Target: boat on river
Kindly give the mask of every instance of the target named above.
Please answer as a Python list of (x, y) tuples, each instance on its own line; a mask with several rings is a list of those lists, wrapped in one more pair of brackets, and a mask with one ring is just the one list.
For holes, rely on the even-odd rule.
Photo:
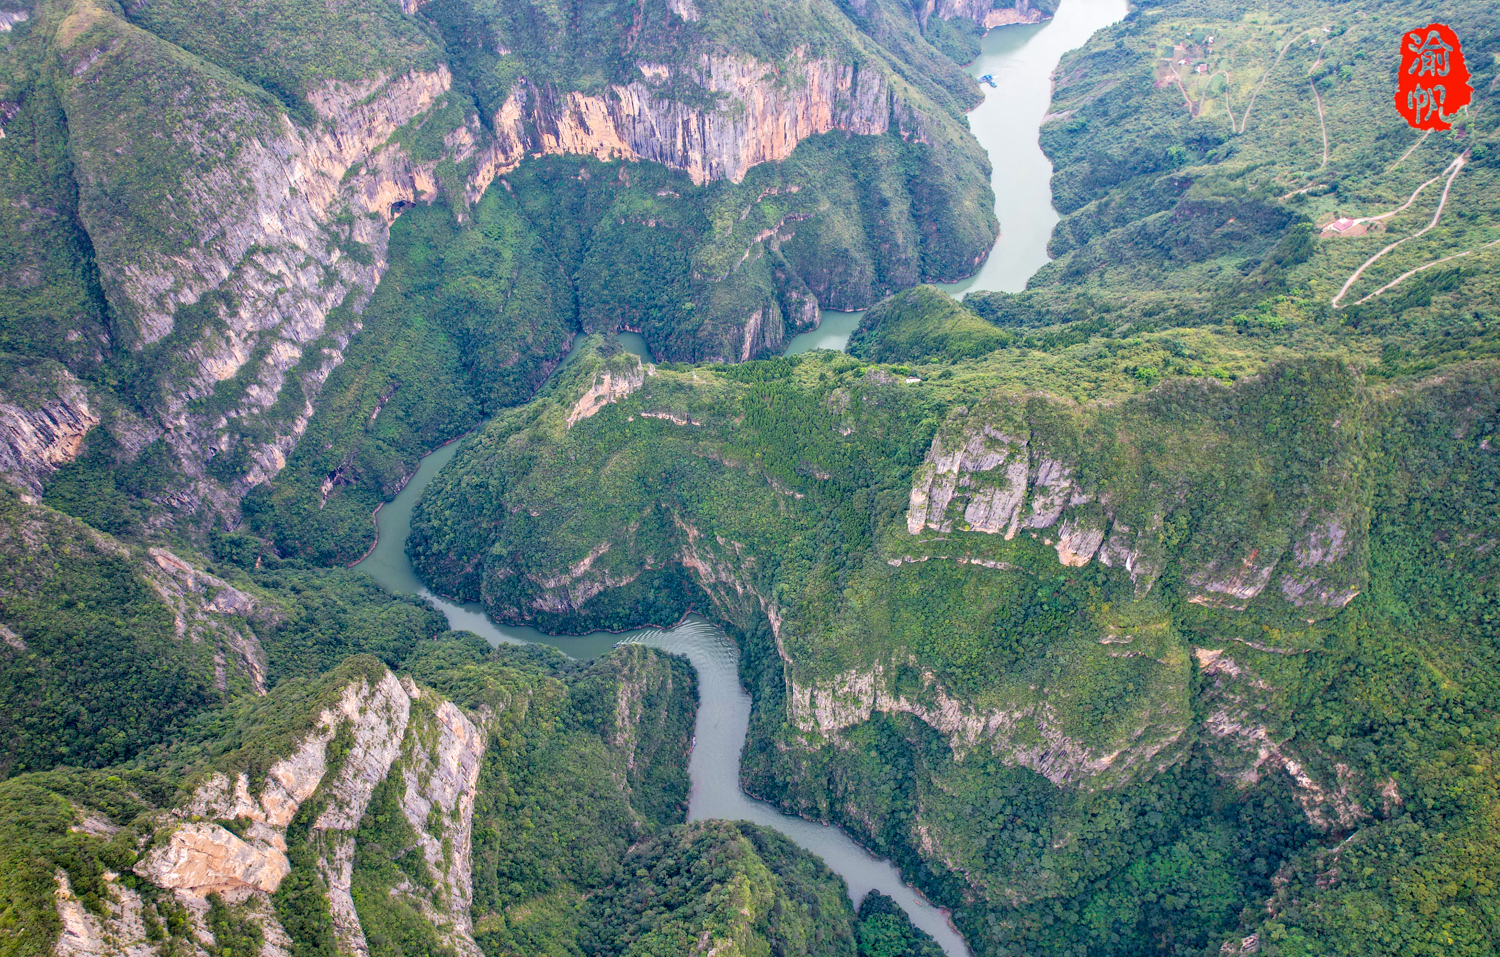
[(986, 74), (978, 77), (978, 81), (982, 83), (986, 83), (993, 88), (998, 88), (997, 84), (993, 78), (992, 74)]

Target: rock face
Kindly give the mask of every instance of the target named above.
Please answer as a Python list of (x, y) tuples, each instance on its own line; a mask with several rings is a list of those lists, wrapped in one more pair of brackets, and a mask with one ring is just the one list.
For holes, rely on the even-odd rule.
[[(416, 163), (390, 138), (395, 131), (433, 108), (452, 83), (442, 67), (351, 84), (332, 84), (309, 97), (320, 124), (311, 130), (296, 126), (284, 116), (268, 117), (228, 93), (162, 131), (178, 149), (199, 158), (183, 172), (176, 226), (192, 240), (185, 248), (144, 241), (139, 224), (121, 221), (104, 199), (130, 170), (101, 156), (84, 163), (81, 215), (98, 248), (101, 277), (110, 300), (131, 323), (138, 348), (171, 348), (177, 361), (161, 382), (149, 438), (165, 437), (191, 484), (171, 503), (183, 511), (232, 509), (244, 490), (276, 474), (306, 428), (315, 399), (359, 324), (327, 327), (329, 313), (346, 300), (357, 314), (384, 273), (387, 230), (397, 204), (436, 198), (435, 162)], [(205, 472), (209, 457), (235, 451), (252, 424), (269, 426), (247, 445), (244, 477), (227, 488)], [(223, 413), (204, 415), (193, 408), (231, 380), (245, 382), (239, 400)], [(109, 69), (109, 59), (77, 49), (81, 82)], [(287, 410), (274, 407), (293, 376), (306, 400)], [(211, 133), (224, 123), (217, 110), (227, 110), (241, 121), (231, 143)], [(134, 142), (131, 150), (151, 149), (147, 142)]]
[[(1194, 478), (1187, 474), (1160, 477), (1128, 505), (1117, 495), (1079, 481), (1086, 454), (1053, 449), (1045, 438), (1034, 437), (1011, 409), (957, 410), (936, 437), (912, 482), (905, 526), (912, 536), (963, 531), (1005, 535), (1008, 540), (1024, 530), (1052, 532), (1045, 537), (1065, 566), (1081, 567), (1093, 560), (1128, 571), (1140, 597), (1148, 593), (1170, 558), (1181, 557), (1187, 564), (1184, 577), (1190, 588), (1188, 600), (1210, 607), (1242, 610), (1277, 580), (1276, 594), (1304, 613), (1318, 615), (1342, 608), (1359, 593), (1364, 575), (1361, 551), (1369, 518), (1342, 479), (1332, 484), (1334, 497), (1320, 509), (1293, 509), (1279, 516), (1282, 522), (1255, 530), (1255, 541), (1220, 541), (1206, 528), (1182, 544), (1178, 554), (1169, 554), (1164, 539), (1164, 520), (1189, 498)], [(1247, 513), (1255, 490), (1247, 486), (1238, 501), (1225, 502), (1220, 514)]]
[[(430, 921), (448, 946), (467, 957), (479, 957), (471, 929), (471, 832), (480, 765), (487, 738), (483, 723), (448, 701), (382, 669), (373, 669), (348, 683), (289, 754), (271, 765), (253, 791), (248, 774), (210, 773), (179, 808), (160, 816), (156, 846), (135, 865), (135, 873), (190, 903), (213, 892), (258, 914), (268, 939), (286, 939), (267, 902), (293, 868), (287, 856), (287, 829), (304, 804), (317, 801), (306, 839), (315, 852), (317, 868), (327, 888), (334, 930), (342, 951), (353, 954), (369, 953), (352, 890), (356, 834), (377, 786), (397, 774), (402, 812), (415, 836), (431, 876), (425, 888), (399, 888)], [(104, 931), (93, 928), (86, 937), (98, 939)], [(59, 894), (59, 915), (68, 911)]]
[(1012, 4), (1006, 4), (999, 0), (926, 0), (922, 6), (921, 19), (924, 24), (927, 18), (934, 15), (946, 20), (961, 19), (971, 20), (986, 30), (1002, 25), (1036, 23), (1051, 15), (1036, 7), (1030, 0), (1017, 0)]
[(1064, 727), (1055, 707), (1044, 700), (1020, 702), (1012, 709), (983, 710), (949, 695), (931, 672), (922, 672), (923, 696), (910, 696), (893, 692), (887, 669), (879, 665), (870, 670), (857, 669), (810, 686), (790, 681), (788, 719), (804, 733), (837, 740), (840, 731), (870, 719), (876, 712), (912, 715), (945, 736), (957, 757), (981, 747), (1003, 757), (1006, 762), (1032, 769), (1055, 784), (1095, 787), (1124, 781), (1174, 763), (1180, 756), (1189, 716), (1185, 701), (1164, 700), (1129, 731), (1097, 746), (1083, 741)]
[[(182, 255), (110, 248), (101, 249), (100, 270), (112, 300), (128, 310), (142, 344), (156, 343), (174, 330), (176, 311), (214, 289), (227, 293), (237, 307), (219, 313), (230, 327), (227, 336), (196, 342), (196, 368), (181, 385), (183, 404), (236, 373), (258, 341), (270, 333), (294, 349), (319, 338), (328, 311), (352, 291), (372, 289), (383, 264), (362, 265), (340, 253), (339, 238), (384, 247), (383, 224), (393, 219), (392, 204), (437, 195), (431, 164), (416, 164), (388, 140), (396, 130), (432, 108), (451, 86), (451, 74), (442, 68), (374, 78), (358, 84), (332, 83), (308, 96), (320, 122), (313, 130), (296, 126), (284, 115), (265, 120), (257, 136), (226, 144), (204, 139), (211, 114), (170, 131), (187, 145), (205, 151), (224, 149), (226, 163), (191, 166), (183, 172), (183, 216), (199, 233), (202, 244)], [(327, 235), (324, 224), (345, 209), (366, 221), (344, 237)], [(116, 230), (104, 211), (85, 204), (83, 212), (92, 232), (110, 237)], [(106, 190), (116, 168), (101, 162), (88, 172)], [(300, 349), (281, 358), (280, 375), (300, 358)], [(90, 63), (80, 78), (109, 67), (103, 59)], [(251, 106), (230, 101), (228, 108), (250, 110)]]
[(54, 893), (55, 905), (61, 928), (54, 952), (59, 957), (143, 957), (159, 953), (157, 946), (149, 940), (142, 914), (142, 900), (137, 892), (120, 884), (117, 875), (106, 875), (106, 900), (100, 902), (108, 916), (103, 918), (88, 909), (76, 897), (66, 872), (60, 869), (54, 875), (56, 886)]
[[(219, 638), (248, 678), (254, 693), (265, 694), (267, 665), (265, 653), (254, 633), (245, 624), (246, 619), (274, 618), (275, 612), (263, 607), (258, 600), (218, 578), (197, 569), (167, 549), (148, 548), (149, 562), (145, 565), (146, 581), (172, 611), (178, 638), (197, 642)], [(216, 677), (219, 690), (226, 690), (222, 662)]]
[(0, 400), (0, 477), (30, 494), (40, 495), (43, 481), (60, 465), (73, 461), (80, 452), (85, 434), (100, 421), (98, 413), (91, 405), (85, 387), (63, 367), (54, 363), (42, 363), (16, 376), (26, 378), (26, 383), (7, 383), (11, 401)]
[[(1346, 765), (1335, 762), (1332, 783), (1319, 782), (1310, 772), (1307, 757), (1296, 753), (1289, 743), (1290, 733), (1272, 731), (1292, 716), (1275, 712), (1271, 704), (1270, 687), (1251, 667), (1240, 663), (1223, 648), (1194, 648), (1194, 654), (1206, 683), (1202, 699), (1208, 712), (1202, 723), (1212, 745), (1213, 760), (1220, 774), (1243, 787), (1257, 783), (1265, 774), (1283, 771), (1294, 785), (1294, 794), (1310, 824), (1321, 830), (1351, 828), (1370, 815), (1349, 793), (1357, 775)], [(1321, 764), (1329, 764), (1326, 755), (1316, 754)]]
[(566, 418), (569, 429), (578, 422), (591, 417), (600, 411), (607, 405), (633, 393), (640, 388), (648, 372), (643, 363), (633, 356), (635, 369), (605, 369), (597, 373), (591, 385), (576, 402)]
[(252, 846), (217, 824), (185, 823), (171, 833), (168, 844), (154, 852), (136, 871), (158, 886), (200, 897), (212, 893), (227, 895), (230, 899), (241, 900), (254, 892), (273, 893), (290, 870), (290, 864), (283, 852), (275, 847)]
[[(204, 523), (235, 517), (240, 497), (278, 474), (306, 431), (323, 387), (361, 327), (360, 315), (386, 270), (389, 227), (402, 208), (448, 194), (460, 219), (495, 178), (531, 156), (566, 154), (657, 163), (685, 173), (694, 183), (739, 182), (758, 164), (783, 160), (806, 138), (835, 131), (928, 141), (935, 122), (947, 137), (964, 135), (942, 108), (847, 36), (821, 54), (804, 47), (772, 62), (701, 40), (682, 61), (635, 63), (637, 79), (588, 93), (506, 76), (507, 90), (482, 124), (471, 95), (434, 56), (397, 58), (359, 80), (311, 83), (298, 121), (237, 78), (123, 19), (94, 0), (74, 0), (60, 10), (55, 55), (69, 78), (60, 89), (79, 180), (78, 218), (95, 250), (100, 282), (119, 323), (114, 348), (138, 351), (153, 378), (147, 421), (123, 431), (104, 423), (128, 452), (164, 438), (185, 478), (163, 503)], [(76, 383), (64, 383), (55, 399), (38, 405), (0, 400), (0, 471), (33, 492), (56, 464), (69, 460), (100, 417)], [(781, 322), (763, 302), (726, 317), (721, 359), (737, 362), (774, 348), (791, 333), (816, 324), (817, 300), (804, 284), (788, 280), (778, 286)], [(671, 7), (681, 25), (699, 20), (697, 6), (686, 0)], [(413, 135), (426, 127), (436, 145), (413, 147)], [(122, 85), (139, 95), (111, 96)]]
[(486, 732), (451, 702), (441, 701), (408, 682), (404, 684), (413, 701), (414, 721), (422, 727), (422, 733), (410, 736), (403, 749), (402, 774), (405, 787), (401, 799), (402, 812), (417, 837), (435, 889), (425, 909), (446, 944), (465, 957), (479, 957), (480, 952), (472, 934), (471, 904), (473, 900), (471, 849), (475, 799)]
[[(697, 185), (714, 180), (741, 181), (750, 168), (762, 162), (784, 160), (803, 138), (835, 130), (866, 135), (885, 133), (891, 113), (889, 89), (879, 73), (832, 61), (810, 58), (804, 48), (788, 64), (772, 65), (748, 57), (703, 55), (691, 64), (639, 64), (646, 81), (614, 86), (597, 97), (577, 92), (551, 95), (523, 81), (494, 116), (496, 143), (490, 156), (495, 172), (512, 167), (530, 153), (565, 153), (656, 162), (687, 173)], [(733, 108), (702, 108), (669, 100), (664, 90), (688, 81)]]

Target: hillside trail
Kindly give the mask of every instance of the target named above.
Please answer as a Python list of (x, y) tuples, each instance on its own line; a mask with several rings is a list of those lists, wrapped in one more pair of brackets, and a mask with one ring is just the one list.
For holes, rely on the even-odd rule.
[(1392, 172), (1397, 168), (1414, 152), (1425, 142), (1432, 132), (1431, 130), (1427, 130), (1423, 134), (1394, 164), (1386, 170), (1387, 175)]
[(1469, 256), (1500, 245), (1500, 238), (1469, 250), (1436, 259), (1410, 270), (1384, 286), (1356, 301), (1353, 305), (1361, 305), (1391, 289), (1413, 276), (1449, 261)]
[(1315, 82), (1309, 83), (1314, 94), (1322, 135), (1323, 150), (1322, 160), (1317, 169), (1322, 170), (1328, 165), (1330, 149), (1325, 117), (1320, 95)]
[(1419, 185), (1403, 204), (1385, 213), (1366, 217), (1360, 217), (1353, 220), (1354, 224), (1379, 221), (1392, 217), (1410, 207), (1425, 188), (1443, 177), (1451, 167), (1451, 165), (1435, 176)]
[(1281, 50), (1273, 64), (1266, 70), (1250, 97), (1237, 127), (1230, 101), (1230, 91), (1227, 87), (1225, 91), (1226, 110), (1230, 120), (1231, 130), (1238, 134), (1243, 134), (1247, 127), (1251, 112), (1258, 97), (1270, 75), (1275, 71), (1290, 48), (1307, 31), (1305, 30), (1288, 40)]
[[(1330, 153), (1329, 141), (1325, 115), (1320, 93), (1315, 79), (1310, 79), (1310, 86), (1314, 95), (1321, 131), (1323, 148), (1322, 159), (1316, 171), (1320, 171), (1328, 165)], [(1315, 61), (1309, 68), (1306, 74), (1310, 77), (1322, 66), (1327, 49), (1326, 41)]]
[[(1454, 180), (1463, 167), (1467, 154), (1460, 154), (1448, 167), (1448, 177), (1437, 208), (1430, 222), (1421, 230), (1388, 245), (1365, 261), (1345, 282), (1338, 293), (1331, 300), (1332, 307), (1340, 309), (1340, 303), (1350, 288), (1368, 268), (1387, 254), (1404, 243), (1422, 236), (1437, 225), (1441, 217)], [(1406, 205), (1410, 206), (1411, 199)], [(1415, 192), (1411, 200), (1415, 199)]]
[[(1324, 109), (1319, 91), (1315, 80), (1310, 80), (1310, 86), (1313, 93), (1320, 124), (1323, 150), (1321, 162), (1312, 173), (1305, 175), (1313, 175), (1327, 167), (1330, 157), (1330, 146)], [(1299, 189), (1295, 189), (1279, 197), (1282, 202), (1296, 196), (1327, 184), (1312, 183)], [(1318, 59), (1309, 67), (1306, 75), (1310, 76), (1323, 64), (1324, 54), (1320, 52)]]

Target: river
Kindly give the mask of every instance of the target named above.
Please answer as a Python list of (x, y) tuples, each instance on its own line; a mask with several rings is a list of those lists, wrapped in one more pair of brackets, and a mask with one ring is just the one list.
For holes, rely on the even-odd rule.
[[(856, 905), (873, 888), (898, 901), (914, 923), (939, 941), (948, 957), (968, 957), (968, 949), (943, 912), (932, 906), (905, 882), (890, 862), (874, 857), (837, 828), (784, 815), (770, 805), (747, 797), (739, 786), (739, 762), (748, 727), (751, 700), (738, 679), (738, 649), (719, 628), (695, 616), (671, 629), (646, 628), (618, 634), (598, 632), (582, 636), (553, 636), (528, 627), (501, 626), (488, 618), (479, 604), (453, 602), (435, 595), (417, 577), (405, 550), (413, 508), (437, 473), (452, 460), (461, 443), (454, 442), (425, 457), (403, 490), (375, 514), (379, 538), (373, 551), (356, 565), (392, 593), (422, 596), (445, 614), (452, 629), (472, 631), (492, 643), (541, 643), (577, 658), (591, 658), (608, 652), (619, 642), (640, 643), (687, 657), (697, 672), (700, 698), (689, 770), (691, 785), (688, 819), (746, 820), (776, 829), (821, 858), (844, 879)], [(646, 360), (644, 341), (626, 334), (621, 343)]]
[[(904, 882), (895, 866), (868, 853), (839, 829), (784, 815), (768, 804), (748, 798), (739, 786), (739, 762), (747, 731), (751, 702), (738, 679), (738, 651), (721, 630), (696, 616), (671, 629), (642, 629), (621, 634), (599, 633), (576, 637), (547, 635), (533, 628), (501, 626), (490, 620), (478, 604), (450, 602), (433, 594), (417, 579), (405, 551), (413, 507), (437, 473), (452, 460), (460, 445), (456, 441), (428, 455), (400, 494), (377, 512), (378, 545), (358, 566), (395, 594), (422, 595), (447, 616), (452, 629), (473, 631), (492, 643), (542, 643), (578, 658), (598, 657), (622, 641), (644, 644), (687, 657), (698, 673), (700, 698), (690, 769), (689, 819), (746, 820), (778, 830), (825, 861), (845, 881), (856, 904), (873, 888), (898, 901), (916, 926), (934, 936), (949, 957), (969, 957), (970, 950), (945, 915)], [(1058, 218), (1051, 205), (1050, 166), (1038, 145), (1038, 132), (1050, 100), (1050, 76), (1061, 55), (1126, 13), (1125, 0), (1065, 0), (1055, 18), (1040, 25), (1000, 27), (984, 37), (982, 54), (969, 68), (972, 75), (992, 74), (1001, 88), (984, 87), (987, 99), (969, 115), (972, 130), (991, 156), (1001, 238), (980, 271), (971, 279), (942, 287), (956, 295), (973, 288), (1020, 291), (1029, 277), (1047, 261), (1045, 245)], [(827, 313), (816, 330), (793, 337), (787, 356), (817, 348), (843, 350), (863, 313)], [(651, 358), (641, 337), (623, 332), (621, 343), (644, 360)]]
[[(1050, 181), (1053, 167), (1039, 145), (1039, 131), (1051, 103), (1051, 76), (1063, 53), (1081, 46), (1094, 32), (1126, 16), (1126, 0), (1064, 0), (1053, 19), (1037, 24), (1000, 27), (990, 31), (981, 41), (982, 53), (966, 68), (972, 76), (992, 75), (999, 88), (981, 85), (986, 99), (968, 114), (971, 131), (990, 156), (1000, 235), (990, 254), (974, 277), (939, 286), (956, 298), (970, 290), (1022, 292), (1031, 276), (1050, 260), (1045, 249), (1059, 217), (1053, 207)], [(843, 351), (864, 312), (823, 312), (819, 328), (793, 337), (784, 353), (789, 356), (819, 348)]]

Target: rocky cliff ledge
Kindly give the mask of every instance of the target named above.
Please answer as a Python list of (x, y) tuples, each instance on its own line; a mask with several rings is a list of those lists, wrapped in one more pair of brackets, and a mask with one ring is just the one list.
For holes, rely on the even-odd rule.
[(925, 0), (920, 16), (924, 23), (929, 16), (936, 15), (946, 20), (963, 19), (972, 21), (985, 30), (1004, 25), (1036, 23), (1050, 16), (1051, 12), (1028, 0), (1017, 0), (1013, 3), (1007, 3), (1002, 0)]
[[(687, 173), (697, 185), (716, 180), (741, 181), (753, 165), (785, 159), (803, 138), (835, 130), (873, 136), (887, 131), (891, 112), (890, 91), (881, 73), (854, 65), (813, 58), (803, 48), (786, 64), (772, 64), (741, 56), (703, 55), (689, 65), (640, 63), (643, 80), (616, 86), (599, 95), (545, 91), (522, 80), (494, 117), (495, 144), (487, 156), (491, 173), (511, 168), (527, 155), (560, 153), (656, 162)], [(668, 90), (685, 82), (700, 89), (713, 106), (696, 106), (670, 100)]]
[(907, 531), (914, 536), (961, 531), (1014, 536), (1051, 530), (1046, 539), (1066, 567), (1080, 567), (1093, 560), (1127, 570), (1144, 597), (1170, 560), (1185, 556), (1189, 602), (1242, 611), (1274, 582), (1283, 600), (1313, 615), (1344, 607), (1360, 592), (1364, 578), (1363, 549), (1369, 514), (1330, 462), (1330, 482), (1321, 486), (1326, 501), (1284, 511), (1268, 526), (1256, 522), (1253, 502), (1264, 499), (1276, 477), (1245, 477), (1240, 489), (1220, 506), (1223, 519), (1241, 518), (1252, 533), (1237, 541), (1218, 541), (1209, 528), (1188, 541), (1168, 544), (1162, 532), (1168, 514), (1183, 509), (1194, 483), (1188, 472), (1162, 475), (1124, 506), (1126, 495), (1081, 478), (1086, 461), (1076, 453), (1055, 448), (1045, 436), (1032, 434), (1002, 410), (959, 410), (935, 439), (914, 479), (906, 517)]
[[(27, 886), (28, 940), (63, 957), (215, 955), (233, 944), (224, 934), (255, 939), (255, 953), (282, 957), (308, 947), (355, 957), (394, 953), (392, 939), (422, 940), (425, 952), (480, 957), (475, 931), (492, 944), (495, 924), (565, 892), (582, 907), (595, 888), (570, 883), (576, 873), (597, 884), (611, 881), (629, 846), (683, 820), (688, 790), (686, 759), (694, 716), (693, 676), (688, 665), (641, 646), (622, 649), (561, 681), (519, 654), (497, 661), (469, 636), (428, 645), (431, 665), (417, 665), (432, 682), (464, 696), (464, 706), (367, 656), (353, 656), (319, 679), (278, 686), (267, 699), (223, 713), (222, 736), (188, 749), (188, 767), (104, 782), (130, 794), (128, 811), (84, 792), (65, 798), (38, 798), (57, 776), (8, 783), (32, 797), (21, 813), (48, 816), (34, 831), (63, 832), (75, 852), (106, 856), (109, 868), (83, 872), (74, 856), (58, 860), (47, 847), (30, 849), (39, 885)], [(541, 832), (545, 847), (566, 860), (553, 873), (558, 886), (541, 892), (512, 883), (519, 869), (534, 864)], [(93, 775), (138, 775), (137, 770), (113, 768)]]
[(0, 400), (0, 476), (32, 497), (40, 495), (43, 481), (60, 465), (73, 461), (79, 454), (85, 434), (101, 420), (96, 406), (91, 406), (86, 387), (62, 366), (48, 361), (14, 372), (5, 385), (4, 400)]
[[(134, 866), (135, 873), (185, 902), (200, 941), (214, 941), (204, 921), (205, 896), (216, 893), (224, 902), (243, 906), (268, 943), (289, 941), (268, 898), (294, 870), (288, 855), (289, 827), (310, 801), (316, 809), (305, 834), (289, 838), (312, 847), (317, 872), (327, 890), (334, 931), (341, 952), (360, 955), (370, 953), (351, 893), (355, 833), (377, 787), (396, 774), (400, 812), (419, 845), (427, 873), (422, 885), (400, 889), (432, 922), (444, 944), (465, 957), (478, 957), (471, 929), (470, 839), (480, 760), (485, 744), (484, 715), (469, 716), (451, 703), (378, 667), (344, 685), (293, 749), (253, 779), (245, 771), (208, 773), (182, 805), (159, 816), (151, 846)], [(58, 907), (68, 932), (58, 950), (66, 954), (155, 953), (157, 948), (146, 936), (139, 893), (117, 882), (110, 883), (112, 918), (72, 911), (68, 890), (59, 882)]]

